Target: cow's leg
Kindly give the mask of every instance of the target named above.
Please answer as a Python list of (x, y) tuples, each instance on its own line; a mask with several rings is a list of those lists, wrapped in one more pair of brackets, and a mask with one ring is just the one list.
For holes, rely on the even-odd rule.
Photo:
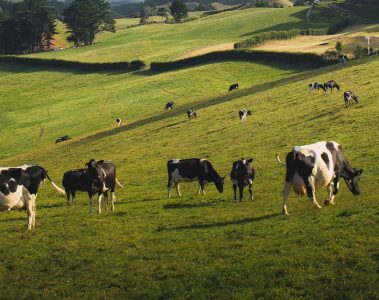
[(204, 187), (205, 185), (203, 181), (201, 179), (199, 182), (202, 194), (202, 195), (206, 195)]
[(237, 200), (236, 195), (237, 187), (234, 183), (233, 185), (234, 195), (234, 200)]
[(65, 192), (66, 192), (67, 201), (67, 205), (69, 205), (70, 201), (70, 192), (66, 190)]
[(112, 204), (112, 211), (116, 210), (115, 209), (115, 199), (116, 201), (115, 193), (113, 192), (111, 192), (111, 194), (112, 200), (111, 198)]
[(327, 185), (327, 189), (328, 195), (329, 195), (327, 201), (326, 199), (324, 203), (325, 205), (334, 204), (334, 197), (332, 187), (333, 182), (329, 183), (329, 185)]
[[(35, 212), (35, 196), (31, 195), (28, 195), (25, 200), (26, 209), (28, 217), (28, 230), (31, 230), (33, 227), (33, 220)], [(34, 222), (35, 224), (35, 221)]]
[(74, 206), (75, 200), (74, 201), (76, 194), (74, 190), (72, 193), (72, 206)]
[(319, 209), (323, 207), (317, 202), (315, 194), (315, 190), (312, 186), (312, 201), (315, 207), (319, 208)]
[(253, 183), (249, 182), (249, 189), (250, 199), (251, 201), (254, 200), (252, 189), (252, 184)]
[(200, 195), (201, 193), (201, 186), (199, 182), (198, 185), (198, 189), (197, 194)]
[(92, 214), (93, 206), (93, 194), (89, 193), (89, 213)]
[(178, 195), (180, 198), (182, 196), (180, 192), (180, 188), (179, 183), (175, 183), (175, 187)]
[(339, 178), (340, 180), (339, 176), (335, 176), (333, 180), (333, 188), (334, 186), (333, 192), (334, 196), (337, 195), (337, 194), (339, 190)]
[(170, 179), (167, 186), (168, 198), (171, 198), (171, 194), (172, 182), (171, 183)]
[(239, 201), (242, 201), (243, 200), (243, 196), (244, 186), (242, 185), (238, 185), (239, 191)]
[(100, 215), (101, 213), (101, 204), (103, 195), (101, 192), (98, 196), (98, 211)]
[(287, 207), (286, 205), (286, 201), (290, 192), (292, 184), (292, 182), (289, 182), (285, 181), (285, 183), (283, 191), (283, 205), (282, 214), (288, 215)]
[[(108, 193), (105, 193), (104, 196), (104, 200), (106, 208), (106, 210), (109, 210), (109, 208), (108, 204), (109, 200)], [(115, 192), (110, 192), (113, 193)]]
[(36, 196), (32, 196), (32, 209), (33, 213), (32, 222), (32, 228), (35, 228), (36, 218), (36, 197), (38, 196), (34, 195)]

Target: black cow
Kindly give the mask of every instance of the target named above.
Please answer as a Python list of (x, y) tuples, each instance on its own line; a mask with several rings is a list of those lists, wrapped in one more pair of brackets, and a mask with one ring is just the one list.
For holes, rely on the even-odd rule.
[(117, 127), (121, 127), (122, 126), (122, 122), (121, 118), (116, 118), (116, 121)]
[(67, 135), (61, 137), (57, 139), (56, 139), (55, 143), (58, 144), (56, 143), (60, 143), (71, 139), (72, 138)]
[(332, 93), (334, 88), (335, 88), (339, 91), (340, 90), (340, 86), (335, 82), (337, 81), (331, 80), (327, 81), (329, 82), (324, 83), (325, 90), (327, 91), (329, 88)]
[(28, 217), (28, 230), (35, 228), (36, 200), (39, 187), (45, 180), (47, 178), (59, 194), (64, 195), (64, 191), (57, 186), (51, 179), (44, 168), (36, 165), (23, 165), (25, 166), (18, 167), (0, 168), (0, 210), (12, 210), (10, 209), (26, 210)]
[(247, 186), (249, 187), (250, 199), (253, 200), (252, 185), (255, 175), (255, 171), (251, 164), (253, 160), (252, 158), (246, 160), (242, 159), (234, 162), (232, 168), (230, 175), (231, 180), (233, 184), (234, 196), (234, 200), (236, 200), (236, 192), (238, 186), (239, 192), (239, 200), (242, 201), (243, 199), (243, 192), (245, 187)]
[(220, 193), (223, 193), (223, 188), (224, 178), (220, 177), (213, 167), (209, 161), (205, 159), (192, 158), (190, 159), (172, 159), (167, 162), (168, 174), (168, 197), (171, 198), (171, 188), (175, 185), (178, 196), (181, 196), (179, 185), (182, 182), (187, 182), (198, 181), (199, 185), (198, 194), (203, 193), (201, 194), (205, 195), (204, 187), (206, 183), (213, 182)]
[(101, 213), (101, 204), (102, 198), (104, 195), (107, 210), (108, 208), (108, 192), (111, 192), (112, 200), (112, 211), (114, 211), (114, 206), (115, 196), (114, 194), (116, 182), (122, 189), (123, 187), (118, 181), (116, 177), (116, 166), (110, 161), (106, 161), (102, 160), (97, 162), (92, 159), (87, 164), (86, 162), (87, 169), (77, 169), (66, 172), (63, 177), (62, 183), (67, 195), (67, 204), (69, 204), (71, 194), (72, 199), (72, 205), (74, 205), (74, 200), (76, 191), (83, 191), (88, 193), (90, 200), (90, 205), (89, 212), (92, 213), (93, 203), (93, 195), (98, 194), (99, 213)]
[(197, 118), (197, 114), (195, 110), (192, 108), (191, 108), (187, 110), (187, 115), (188, 119), (195, 118)]
[(237, 83), (230, 85), (228, 92), (230, 92), (234, 90), (239, 89), (239, 84)]
[(345, 107), (350, 106), (348, 105), (353, 105), (353, 101), (355, 101), (358, 105), (358, 98), (360, 98), (351, 91), (346, 91), (348, 92), (344, 92), (344, 99)]
[(239, 111), (239, 117), (241, 122), (246, 122), (247, 115), (252, 115), (252, 114), (251, 110), (250, 110), (243, 109)]
[(329, 198), (325, 201), (325, 205), (334, 204), (334, 198), (339, 189), (339, 179), (343, 178), (351, 192), (355, 195), (360, 195), (360, 190), (358, 185), (363, 169), (357, 170), (351, 167), (344, 154), (341, 146), (335, 142), (324, 142), (326, 141), (308, 145), (294, 147), (292, 151), (287, 154), (286, 159), (286, 163), (282, 163), (277, 155), (278, 162), (286, 166), (286, 171), (285, 184), (283, 192), (283, 214), (288, 214), (286, 205), (286, 201), (292, 185), (296, 194), (301, 195), (307, 194), (308, 197), (313, 199), (313, 203), (317, 208), (321, 208), (315, 197), (315, 192), (316, 188), (327, 187)]
[(164, 110), (166, 111), (167, 110), (172, 110), (174, 107), (174, 102), (172, 101), (168, 101), (170, 102), (166, 103)]
[(316, 89), (319, 91), (321, 89), (325, 92), (326, 92), (326, 88), (325, 88), (324, 84), (317, 82), (313, 82), (315, 83), (310, 83), (309, 85), (309, 89), (310, 93), (314, 92), (312, 91)]

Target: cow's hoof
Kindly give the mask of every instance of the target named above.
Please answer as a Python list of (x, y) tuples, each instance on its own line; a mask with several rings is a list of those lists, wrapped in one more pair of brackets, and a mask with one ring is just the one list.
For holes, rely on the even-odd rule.
[(325, 206), (327, 206), (331, 203), (330, 202), (329, 200), (325, 200), (324, 203)]
[(283, 209), (282, 212), (283, 215), (289, 215), (288, 211), (285, 209)]

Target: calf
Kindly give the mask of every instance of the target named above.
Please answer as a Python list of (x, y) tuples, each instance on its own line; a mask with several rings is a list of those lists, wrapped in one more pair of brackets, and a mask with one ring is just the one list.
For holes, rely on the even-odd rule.
[(329, 82), (324, 83), (325, 90), (326, 92), (329, 88), (332, 93), (334, 88), (335, 88), (339, 91), (340, 90), (340, 86), (335, 82), (337, 81), (331, 80), (327, 81)]
[(58, 144), (56, 143), (60, 143), (71, 139), (72, 138), (67, 135), (61, 137), (57, 139), (56, 139), (55, 143)]
[(288, 214), (286, 201), (292, 185), (296, 194), (301, 195), (307, 194), (308, 197), (313, 199), (313, 204), (318, 208), (322, 208), (316, 200), (315, 189), (323, 187), (327, 187), (329, 196), (324, 205), (334, 204), (334, 198), (339, 189), (339, 181), (342, 176), (351, 192), (355, 195), (359, 195), (360, 192), (358, 184), (363, 170), (359, 170), (352, 168), (346, 158), (340, 145), (335, 142), (319, 142), (314, 144), (294, 147), (292, 151), (287, 154), (286, 159), (286, 163), (281, 162), (278, 155), (276, 157), (279, 163), (286, 166), (286, 171), (285, 184), (283, 192), (283, 214)]
[(249, 110), (243, 109), (239, 111), (239, 117), (241, 122), (246, 122), (246, 119), (248, 115), (252, 115), (252, 114), (251, 110)]
[(174, 102), (172, 101), (168, 101), (170, 102), (166, 103), (164, 110), (166, 111), (167, 110), (172, 110), (174, 107)]
[(230, 85), (228, 92), (230, 92), (234, 90), (239, 89), (239, 84), (237, 83)]
[(317, 82), (313, 82), (315, 83), (310, 83), (309, 86), (309, 90), (311, 94), (316, 88), (319, 91), (321, 89), (325, 92), (326, 92), (326, 88), (325, 88), (324, 84)]
[(358, 105), (358, 98), (360, 98), (351, 91), (346, 91), (348, 92), (344, 92), (344, 99), (345, 107), (350, 106), (348, 105), (353, 105), (353, 101), (355, 101)]
[(121, 118), (116, 118), (116, 121), (117, 127), (121, 127), (122, 126), (122, 122)]
[(247, 160), (243, 159), (233, 162), (232, 169), (230, 175), (231, 180), (233, 184), (234, 196), (234, 200), (236, 200), (236, 191), (238, 186), (239, 192), (239, 200), (242, 201), (244, 188), (247, 186), (249, 187), (250, 199), (253, 200), (252, 185), (255, 175), (255, 171), (251, 165), (253, 159), (251, 158)]
[(171, 188), (175, 185), (178, 196), (181, 196), (179, 185), (182, 182), (187, 182), (198, 181), (199, 185), (198, 194), (203, 193), (201, 194), (205, 195), (204, 187), (206, 183), (213, 182), (220, 193), (223, 193), (223, 188), (224, 178), (220, 177), (213, 167), (209, 161), (205, 159), (192, 158), (190, 159), (172, 159), (167, 162), (168, 174), (168, 183), (167, 187), (168, 191), (168, 197), (171, 198)]
[(39, 166), (26, 165), (19, 167), (0, 168), (0, 210), (10, 210), (15, 209), (22, 210), (26, 210), (28, 217), (28, 230), (35, 228), (36, 204), (37, 193), (40, 186), (45, 180), (47, 178), (59, 194), (63, 195), (64, 191), (59, 188), (51, 179), (48, 175), (46, 170)]
[(197, 118), (197, 114), (196, 111), (192, 108), (191, 108), (187, 110), (187, 113), (188, 119), (195, 118)]

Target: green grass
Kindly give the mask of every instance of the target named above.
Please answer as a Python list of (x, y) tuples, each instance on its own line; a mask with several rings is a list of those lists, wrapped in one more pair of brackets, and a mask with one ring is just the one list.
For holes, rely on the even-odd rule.
[(118, 21), (120, 30), (115, 33), (105, 33), (98, 35), (95, 45), (55, 52), (32, 54), (31, 57), (51, 58), (91, 62), (106, 62), (129, 61), (139, 58), (149, 62), (155, 60), (162, 61), (171, 60), (182, 55), (187, 52), (208, 46), (241, 40), (258, 32), (273, 30), (288, 30), (305, 26), (304, 18), (307, 7), (295, 7), (279, 9), (265, 8), (241, 10), (226, 12), (177, 25), (163, 24), (157, 24), (127, 29), (122, 29), (126, 25), (122, 24), (129, 21)]
[[(3, 298), (63, 298), (194, 299), (318, 298), (361, 299), (378, 298), (378, 184), (379, 176), (377, 165), (378, 142), (379, 84), (377, 78), (379, 58), (372, 58), (291, 75), (285, 80), (269, 67), (252, 64), (232, 63), (208, 65), (157, 75), (161, 84), (171, 84), (169, 91), (175, 90), (182, 102), (195, 103), (199, 118), (189, 121), (185, 117), (185, 105), (165, 114), (157, 114), (150, 118), (138, 114), (134, 108), (129, 111), (139, 122), (117, 129), (110, 129), (57, 146), (45, 146), (1, 161), (2, 166), (32, 161), (38, 162), (49, 170), (49, 174), (58, 181), (65, 170), (82, 166), (91, 157), (112, 159), (118, 167), (118, 177), (127, 189), (117, 191), (116, 211), (88, 216), (87, 196), (81, 194), (75, 207), (66, 207), (65, 200), (58, 198), (49, 187), (42, 188), (37, 203), (37, 230), (25, 232), (25, 213), (1, 213), (0, 252), (0, 288)], [(352, 165), (364, 169), (361, 182), (362, 196), (353, 197), (342, 182), (336, 205), (317, 210), (308, 199), (291, 196), (288, 203), (290, 217), (281, 216), (281, 192), (285, 169), (275, 162), (275, 153), (285, 154), (293, 146), (320, 140), (334, 140), (342, 144)], [(205, 197), (195, 196), (196, 184), (182, 184), (183, 198), (166, 199), (166, 161), (171, 158), (207, 157), (222, 175), (228, 175), (233, 160), (253, 155), (256, 173), (254, 202), (232, 202), (232, 190), (228, 178), (224, 194), (217, 194), (214, 186), (208, 184)], [(123, 79), (133, 74), (68, 74), (54, 74), (56, 87), (48, 77), (45, 84), (41, 71), (35, 70), (28, 75), (9, 70), (7, 84), (35, 79), (35, 83), (29, 81), (30, 95), (23, 97), (25, 105), (36, 105), (35, 91), (40, 91), (39, 105), (42, 110), (29, 115), (31, 124), (46, 108), (45, 96), (56, 92), (65, 101), (75, 98), (79, 103), (73, 114), (86, 115), (98, 98), (104, 101), (108, 88), (115, 94), (133, 88), (132, 78), (123, 84)], [(332, 78), (341, 84), (342, 90), (353, 89), (360, 97), (360, 104), (347, 109), (343, 107), (342, 92), (309, 96), (307, 86), (313, 80), (325, 81)], [(165, 101), (157, 103), (157, 99), (139, 98), (138, 90), (153, 89), (145, 83), (156, 78), (151, 75), (134, 93), (139, 101), (149, 101), (143, 107), (157, 112)], [(225, 94), (226, 77), (222, 72), (236, 72), (232, 81), (242, 82), (240, 91)], [(244, 125), (238, 121), (237, 111), (244, 107), (253, 109), (253, 114)], [(76, 127), (95, 127), (103, 120), (95, 115), (90, 125), (78, 119)], [(273, 75), (261, 81), (254, 82), (264, 68)], [(7, 143), (25, 138), (20, 134), (1, 139)], [(71, 126), (71, 116), (67, 113), (60, 126)], [(21, 123), (16, 113), (6, 117), (10, 123), (16, 117), (16, 128)], [(326, 197), (326, 190), (318, 190), (317, 195), (320, 202)], [(92, 82), (93, 94), (85, 86), (84, 78)], [(125, 104), (124, 112), (128, 113), (131, 102)], [(105, 82), (107, 77), (112, 78), (113, 84)], [(13, 92), (23, 91), (16, 85)], [(138, 83), (139, 77), (136, 73), (133, 78)], [(13, 91), (3, 91), (3, 97)], [(67, 109), (62, 99), (61, 108)]]

